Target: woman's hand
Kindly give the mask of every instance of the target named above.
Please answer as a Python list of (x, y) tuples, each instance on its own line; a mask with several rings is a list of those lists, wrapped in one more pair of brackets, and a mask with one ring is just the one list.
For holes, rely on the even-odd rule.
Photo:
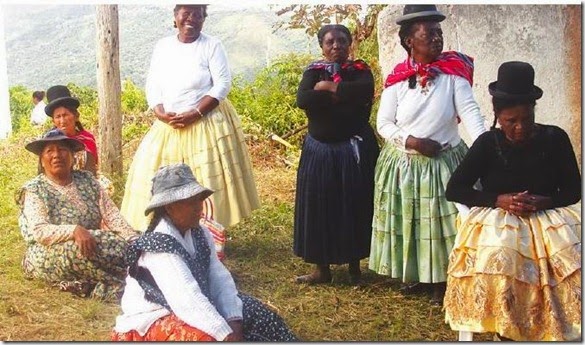
[(169, 123), (172, 127), (176, 129), (179, 128), (184, 128), (201, 119), (202, 118), (202, 114), (196, 110), (195, 109), (190, 111), (189, 111), (177, 114), (177, 115), (173, 117), (171, 121)]
[(240, 342), (243, 341), (243, 329), (242, 320), (235, 320), (231, 321), (228, 321), (228, 325), (232, 328), (233, 332), (227, 336), (225, 340), (228, 341)]
[(168, 124), (176, 115), (176, 113), (174, 112), (166, 112), (162, 104), (157, 104), (153, 109), (154, 112), (156, 117), (161, 121)]
[(338, 84), (332, 81), (318, 81), (313, 88), (314, 90), (319, 91), (328, 91), (334, 93), (336, 93)]
[(514, 201), (530, 207), (534, 212), (548, 209), (552, 208), (552, 198), (534, 194), (530, 194), (526, 191), (521, 193), (517, 193), (513, 198)]
[(315, 85), (313, 89), (317, 91), (326, 91), (331, 92), (331, 96), (333, 101), (333, 103), (338, 103), (339, 99), (336, 93), (338, 84), (332, 81), (320, 81), (315, 84)]
[(75, 242), (79, 248), (82, 255), (87, 258), (93, 257), (96, 253), (97, 245), (96, 241), (93, 236), (89, 233), (90, 232), (81, 225), (77, 225), (73, 232), (73, 238)]
[(425, 138), (417, 138), (413, 136), (409, 135), (406, 141), (406, 149), (413, 149), (427, 157), (434, 157), (438, 155), (442, 148), (442, 145), (438, 142), (431, 139)]
[(499, 195), (496, 201), (496, 207), (499, 207), (517, 216), (528, 216), (533, 213), (542, 210), (548, 209), (552, 207), (552, 202), (551, 198), (538, 195), (530, 194), (526, 191), (519, 193), (511, 193)]

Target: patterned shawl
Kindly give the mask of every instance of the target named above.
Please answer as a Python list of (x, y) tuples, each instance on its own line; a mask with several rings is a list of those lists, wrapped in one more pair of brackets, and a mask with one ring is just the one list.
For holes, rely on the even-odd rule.
[(465, 78), (473, 86), (473, 68), (474, 70), (473, 58), (464, 54), (454, 51), (448, 51), (440, 54), (438, 58), (433, 62), (428, 64), (423, 64), (415, 62), (410, 56), (404, 61), (396, 65), (393, 71), (388, 75), (384, 86), (387, 87), (407, 79), (414, 75), (420, 75), (420, 83), (423, 88), (426, 86), (428, 81), (433, 79), (437, 75), (441, 73), (459, 76)]
[(352, 71), (357, 70), (368, 70), (371, 68), (362, 60), (358, 60), (351, 61), (351, 60), (341, 64), (339, 63), (326, 62), (322, 60), (311, 63), (307, 68), (307, 70), (324, 70), (330, 75), (332, 82), (338, 83), (342, 81), (341, 74), (342, 70)]

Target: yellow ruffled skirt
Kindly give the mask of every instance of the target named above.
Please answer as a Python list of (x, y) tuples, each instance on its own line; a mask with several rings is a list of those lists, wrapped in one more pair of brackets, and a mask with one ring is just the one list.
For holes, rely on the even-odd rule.
[(235, 110), (229, 101), (224, 100), (201, 120), (185, 128), (177, 129), (157, 120), (145, 136), (138, 148), (130, 167), (125, 187), (125, 192), (120, 212), (134, 229), (145, 231), (150, 221), (150, 217), (145, 217), (144, 212), (151, 198), (152, 179), (160, 166), (182, 162), (190, 166), (199, 183), (215, 191), (211, 198), (213, 205), (214, 219), (226, 227), (237, 223), (260, 206), (250, 160), (240, 122)]
[(499, 208), (473, 207), (464, 221), (459, 220), (458, 229), (454, 247), (449, 258), (447, 289), (444, 302), (445, 319), (455, 331), (496, 332), (505, 337), (518, 341), (576, 340), (581, 337), (581, 227), (580, 204), (570, 206), (537, 212), (528, 217), (517, 217)]

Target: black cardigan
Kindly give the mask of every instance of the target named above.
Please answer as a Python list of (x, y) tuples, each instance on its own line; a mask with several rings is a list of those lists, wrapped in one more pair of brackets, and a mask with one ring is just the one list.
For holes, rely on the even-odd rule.
[[(448, 200), (471, 206), (495, 207), (497, 196), (503, 194), (527, 191), (532, 194), (551, 197), (553, 208), (571, 205), (581, 200), (581, 179), (576, 160), (568, 135), (560, 127), (537, 124), (537, 133), (523, 146), (514, 146), (509, 143), (500, 129), (492, 130), (485, 133), (478, 137), (461, 163), (452, 175), (447, 186), (446, 195)], [(473, 186), (479, 178), (482, 186), (482, 191), (474, 190)]]
[(317, 140), (323, 142), (336, 142), (345, 140), (358, 133), (368, 124), (371, 110), (374, 90), (374, 83), (373, 76), (370, 70), (341, 71), (342, 80), (338, 85), (336, 94), (340, 101), (334, 105), (331, 92), (313, 90), (314, 85), (321, 80), (331, 80), (325, 70), (305, 70), (297, 92), (297, 106), (305, 111), (308, 118), (308, 130), (310, 135)]

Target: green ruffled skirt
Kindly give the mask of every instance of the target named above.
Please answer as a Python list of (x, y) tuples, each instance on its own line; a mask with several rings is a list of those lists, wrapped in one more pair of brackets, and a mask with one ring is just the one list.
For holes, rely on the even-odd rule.
[(398, 149), (390, 143), (386, 143), (377, 162), (375, 173), (375, 182), (373, 228), (369, 261), (369, 268), (379, 274), (399, 278), (404, 282), (417, 282), (428, 283), (447, 282), (448, 257), (455, 241), (457, 208), (445, 199), (445, 191), (449, 178), (469, 149), (462, 140), (457, 146), (443, 151), (436, 157), (431, 158), (418, 154), (409, 154)]

